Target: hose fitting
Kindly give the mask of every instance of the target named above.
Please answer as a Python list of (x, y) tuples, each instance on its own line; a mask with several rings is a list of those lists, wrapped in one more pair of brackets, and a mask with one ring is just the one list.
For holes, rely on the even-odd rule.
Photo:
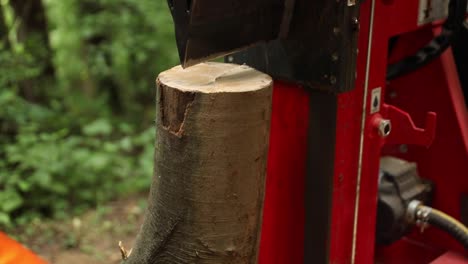
[(408, 221), (415, 224), (421, 228), (421, 232), (425, 230), (429, 225), (435, 226), (441, 230), (446, 232), (458, 241), (468, 250), (468, 228), (461, 223), (457, 220), (450, 216), (436, 209), (423, 205), (421, 201), (413, 200), (408, 204), (407, 209), (407, 217)]

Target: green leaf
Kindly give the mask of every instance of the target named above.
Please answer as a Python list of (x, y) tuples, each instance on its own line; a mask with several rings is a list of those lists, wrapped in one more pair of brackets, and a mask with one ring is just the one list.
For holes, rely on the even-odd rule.
[(17, 185), (18, 185), (19, 189), (24, 192), (26, 192), (30, 190), (31, 188), (31, 183), (28, 181), (19, 181)]
[(0, 226), (10, 226), (11, 224), (11, 219), (9, 215), (5, 213), (0, 211)]
[(0, 212), (4, 212), (6, 213), (11, 212), (18, 208), (23, 204), (23, 200), (19, 194), (15, 191), (11, 189), (9, 189), (0, 193), (0, 208), (1, 208)]
[(120, 139), (119, 145), (120, 143), (120, 148), (125, 151), (130, 151), (132, 148), (133, 147), (131, 139), (128, 137), (124, 137), (121, 141)]
[(113, 129), (112, 126), (108, 120), (104, 119), (98, 119), (83, 127), (83, 133), (88, 136), (109, 135), (111, 134)]
[(39, 186), (44, 188), (47, 189), (50, 184), (52, 180), (51, 175), (48, 173), (44, 171), (38, 171), (31, 176), (38, 185)]
[(59, 194), (64, 195), (66, 194), (68, 190), (67, 185), (59, 182), (54, 182), (50, 184), (49, 189), (53, 191), (55, 193)]

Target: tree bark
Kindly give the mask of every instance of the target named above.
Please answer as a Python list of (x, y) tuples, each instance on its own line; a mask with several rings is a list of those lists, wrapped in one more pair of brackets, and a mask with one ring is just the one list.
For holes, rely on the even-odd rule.
[(41, 40), (48, 48), (50, 47), (48, 37), (48, 30), (47, 21), (44, 8), (41, 0), (11, 0), (10, 4), (14, 11), (16, 16), (20, 19), (20, 25), (17, 32), (18, 40), (23, 43), (29, 37), (31, 33), (38, 33)]
[(8, 34), (8, 30), (9, 31), (5, 21), (4, 12), (4, 11), (1, 5), (0, 6), (0, 49), (1, 51), (10, 49), (9, 48)]
[(12, 0), (9, 3), (14, 11), (16, 19), (20, 21), (19, 26), (16, 33), (18, 41), (24, 44), (27, 53), (35, 57), (36, 63), (40, 62), (42, 69), (40, 76), (36, 78), (36, 80), (23, 80), (19, 83), (20, 95), (27, 100), (33, 102), (41, 102), (46, 101), (47, 96), (44, 91), (38, 89), (37, 84), (37, 79), (42, 79), (45, 83), (55, 76), (55, 70), (52, 61), (52, 52), (49, 37), (48, 23), (44, 7), (41, 0)]
[(124, 264), (185, 263), (214, 264), (233, 264), (256, 263), (262, 216), (271, 106), (272, 81), (270, 77), (246, 66), (220, 63), (204, 63), (184, 70), (179, 66), (162, 73), (157, 80), (157, 95), (155, 171), (151, 188), (146, 216), (133, 251)]

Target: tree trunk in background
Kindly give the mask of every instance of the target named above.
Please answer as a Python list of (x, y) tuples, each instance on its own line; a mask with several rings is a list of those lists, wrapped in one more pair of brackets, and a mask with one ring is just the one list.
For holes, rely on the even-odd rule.
[[(20, 22), (17, 31), (17, 38), (19, 43), (24, 43), (27, 51), (28, 52), (32, 53), (37, 56), (39, 54), (34, 54), (36, 52), (37, 46), (41, 45), (46, 48), (44, 54), (40, 54), (40, 62), (43, 68), (41, 78), (49, 78), (53, 77), (55, 73), (52, 61), (51, 50), (49, 40), (49, 36), (47, 20), (44, 8), (41, 0), (10, 0), (10, 5), (14, 11), (16, 17)], [(20, 87), (22, 96), (30, 101), (40, 101), (44, 99), (40, 91), (38, 91), (34, 85), (35, 82), (31, 80), (26, 80), (21, 82)], [(29, 38), (32, 38), (32, 43), (27, 43)], [(38, 39), (40, 43), (37, 43)]]
[(24, 42), (28, 37), (32, 33), (39, 33), (41, 41), (47, 44), (48, 42), (48, 37), (47, 22), (43, 6), (41, 0), (10, 0), (9, 2), (15, 13), (16, 17), (20, 19), (20, 25), (17, 33), (19, 42)]
[(9, 45), (8, 36), (8, 28), (6, 25), (4, 14), (4, 9), (3, 11), (1, 4), (0, 6), (0, 48), (3, 49), (8, 49)]
[(158, 79), (157, 95), (155, 173), (151, 187), (148, 208), (143, 225), (132, 253), (124, 264), (185, 263), (214, 264), (235, 264), (256, 263), (262, 216), (271, 106), (272, 81), (270, 77), (246, 66), (218, 63), (199, 64), (185, 70), (179, 66), (161, 74)]

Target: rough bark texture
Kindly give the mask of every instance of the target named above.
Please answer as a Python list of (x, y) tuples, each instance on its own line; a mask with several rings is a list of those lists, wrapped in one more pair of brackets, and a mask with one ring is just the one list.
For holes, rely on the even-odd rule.
[(182, 263), (219, 264), (233, 264), (256, 263), (262, 216), (271, 106), (272, 81), (270, 77), (246, 66), (220, 63), (205, 63), (184, 70), (179, 66), (162, 73), (157, 80), (157, 100), (155, 172), (150, 192), (147, 214), (131, 256), (124, 262), (127, 264)]

